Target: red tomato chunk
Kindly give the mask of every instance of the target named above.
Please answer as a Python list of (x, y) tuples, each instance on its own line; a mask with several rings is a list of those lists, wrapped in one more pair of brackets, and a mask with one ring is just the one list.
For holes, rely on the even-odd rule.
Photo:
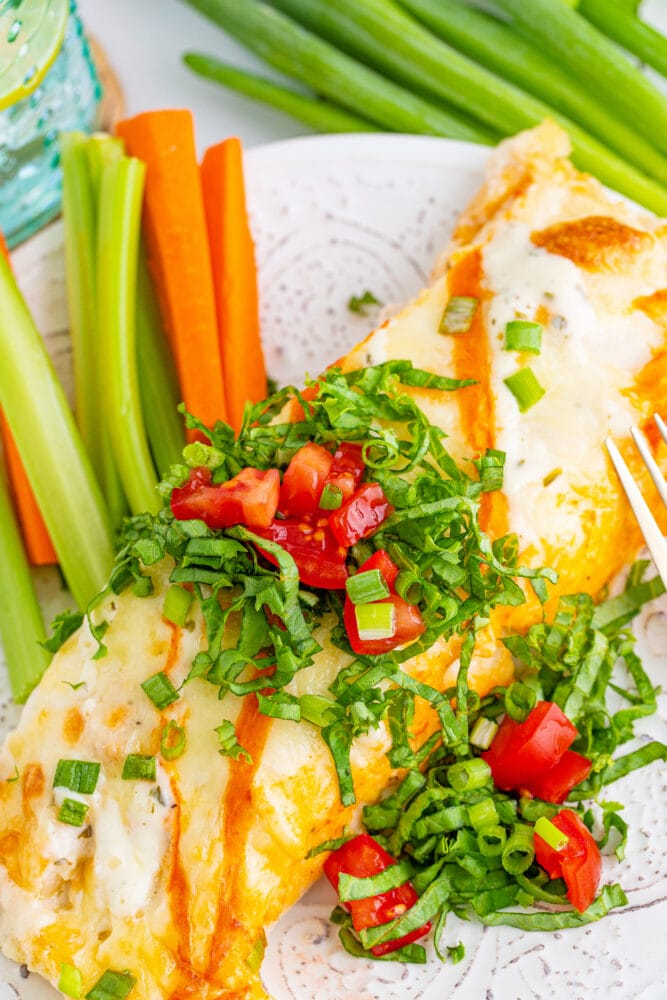
[[(294, 558), (301, 582), (306, 585), (323, 589), (343, 589), (348, 575), (345, 563), (347, 552), (346, 548), (338, 544), (329, 527), (327, 518), (312, 514), (297, 519), (274, 520), (268, 527), (257, 530), (257, 534), (278, 544)], [(275, 565), (277, 560), (269, 553), (261, 549), (262, 555)]]
[(211, 481), (211, 471), (204, 466), (192, 470), (188, 482), (172, 491), (171, 508), (175, 518), (179, 520), (201, 519), (211, 529), (221, 529), (241, 524), (251, 528), (266, 528), (271, 524), (277, 509), (280, 487), (279, 472), (274, 469), (264, 471), (251, 468), (244, 469), (236, 476), (224, 483), (215, 485)]
[(571, 750), (567, 750), (555, 765), (530, 782), (525, 788), (532, 796), (551, 802), (560, 804), (566, 799), (572, 789), (589, 775), (592, 767), (592, 762), (587, 758)]
[(332, 465), (327, 482), (329, 485), (339, 488), (342, 494), (343, 501), (347, 501), (358, 488), (365, 469), (365, 464), (362, 457), (362, 446), (357, 444), (344, 442), (339, 445), (334, 455)]
[(359, 572), (364, 572), (375, 569), (379, 569), (392, 592), (390, 596), (375, 603), (393, 603), (395, 610), (395, 626), (393, 635), (387, 638), (370, 640), (361, 640), (358, 630), (355, 607), (352, 601), (346, 595), (343, 617), (349, 641), (354, 652), (363, 655), (378, 655), (392, 650), (415, 640), (425, 631), (425, 624), (417, 606), (409, 604), (392, 590), (398, 574), (398, 569), (385, 550), (380, 549), (360, 567)]
[(538, 834), (534, 836), (537, 863), (544, 868), (552, 879), (563, 878), (567, 887), (567, 897), (578, 912), (585, 911), (595, 898), (601, 874), (601, 855), (597, 844), (585, 825), (572, 810), (563, 809), (550, 821), (569, 838), (565, 847), (558, 851), (551, 847)]
[[(368, 834), (362, 834), (353, 838), (329, 856), (324, 865), (324, 871), (334, 889), (338, 892), (339, 875), (343, 873), (363, 878), (378, 874), (395, 863), (395, 859)], [(350, 912), (354, 928), (357, 932), (365, 928), (379, 926), (401, 916), (417, 902), (418, 895), (409, 881), (401, 886), (365, 899), (346, 902), (342, 904)], [(400, 938), (379, 944), (371, 948), (372, 954), (379, 956), (390, 953), (428, 934), (432, 925), (429, 921), (421, 927)]]
[(526, 788), (557, 763), (578, 735), (575, 727), (555, 703), (543, 701), (537, 704), (524, 722), (518, 723), (506, 715), (489, 749), (481, 755), (491, 768), (494, 782), (499, 789), (506, 790)]
[(312, 442), (299, 449), (291, 460), (284, 475), (280, 492), (279, 509), (285, 516), (296, 517), (318, 510), (321, 495), (334, 462), (333, 456), (323, 447)]
[(330, 518), (331, 529), (341, 545), (350, 546), (374, 533), (385, 520), (393, 513), (394, 509), (388, 501), (379, 483), (367, 483), (358, 489)]

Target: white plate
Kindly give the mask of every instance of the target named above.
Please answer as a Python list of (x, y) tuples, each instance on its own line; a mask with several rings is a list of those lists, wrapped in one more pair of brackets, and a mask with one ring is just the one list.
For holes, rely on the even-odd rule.
[[(446, 241), (458, 213), (480, 183), (487, 150), (469, 144), (421, 137), (352, 136), (298, 139), (257, 149), (247, 154), (247, 185), (261, 278), (262, 320), (269, 370), (280, 382), (301, 381), (305, 370), (315, 374), (374, 327), (377, 314), (364, 318), (348, 312), (348, 299), (369, 289), (385, 304), (411, 299), (426, 281), (435, 256)], [(629, 896), (629, 908), (589, 927), (551, 935), (486, 928), (453, 920), (446, 933), (448, 943), (465, 942), (467, 955), (461, 964), (442, 966), (434, 957), (426, 967), (360, 961), (345, 955), (327, 918), (333, 903), (328, 887), (318, 884), (272, 931), (264, 970), (266, 986), (276, 1000), (434, 1000), (445, 996), (491, 1000), (568, 1000), (601, 998), (663, 1000), (667, 993), (667, 950), (664, 946), (664, 928), (667, 924), (667, 803), (664, 768), (656, 764), (609, 789), (609, 798), (624, 800), (631, 830), (626, 862), (605, 859), (604, 880), (621, 882)], [(62, 366), (65, 346), (64, 283), (60, 225), (56, 225), (14, 255), (24, 291)], [(648, 609), (637, 626), (641, 649), (657, 683), (667, 670), (667, 601)], [(0, 1000), (18, 995), (25, 1000), (48, 1000), (58, 995), (35, 976), (23, 979), (15, 965), (0, 963)], [(647, 721), (644, 731), (653, 738), (667, 740), (667, 700), (661, 699), (661, 714)], [(10, 723), (17, 713), (5, 700), (2, 719)]]

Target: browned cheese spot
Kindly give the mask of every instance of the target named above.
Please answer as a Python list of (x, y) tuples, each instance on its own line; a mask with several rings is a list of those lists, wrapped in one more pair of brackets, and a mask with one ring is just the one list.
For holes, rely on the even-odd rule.
[(554, 254), (565, 257), (586, 271), (620, 273), (633, 262), (633, 257), (652, 246), (654, 240), (650, 234), (633, 228), (607, 216), (591, 216), (576, 220), (559, 223), (531, 234), (532, 243)]

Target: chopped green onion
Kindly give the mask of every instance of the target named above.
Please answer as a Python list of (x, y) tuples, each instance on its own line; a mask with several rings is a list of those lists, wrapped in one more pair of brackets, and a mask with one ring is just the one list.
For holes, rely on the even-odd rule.
[(487, 750), (490, 746), (499, 728), (498, 724), (493, 720), (480, 716), (476, 721), (471, 731), (469, 741), (475, 747), (482, 750)]
[(169, 721), (162, 731), (160, 752), (163, 758), (168, 761), (172, 761), (180, 757), (184, 752), (186, 745), (186, 740), (185, 729), (177, 724), (174, 719)]
[(568, 836), (559, 829), (551, 820), (544, 816), (540, 816), (537, 820), (534, 827), (534, 834), (546, 842), (550, 847), (556, 851), (560, 851), (568, 844), (569, 840)]
[(536, 690), (519, 682), (513, 682), (506, 690), (504, 696), (504, 705), (506, 713), (516, 722), (523, 722), (528, 716), (537, 703), (537, 695)]
[(508, 322), (505, 331), (505, 340), (504, 349), (510, 351), (523, 351), (539, 354), (541, 349), (542, 325), (536, 322), (518, 320)]
[(491, 769), (487, 762), (478, 757), (451, 765), (447, 770), (447, 779), (452, 788), (460, 792), (465, 791), (471, 791), (482, 787), (489, 782), (491, 775)]
[(63, 801), (58, 813), (57, 818), (60, 822), (77, 827), (82, 826), (89, 808), (89, 806), (77, 800), (66, 798)]
[(468, 805), (468, 813), (471, 826), (477, 831), (485, 827), (493, 826), (497, 825), (499, 817), (492, 797), (486, 797), (479, 802)]
[(64, 994), (77, 1000), (80, 998), (83, 986), (82, 976), (80, 970), (73, 966), (63, 962), (60, 966), (60, 976), (57, 988)]
[(408, 603), (414, 605), (418, 604), (422, 596), (423, 590), (423, 585), (412, 571), (404, 570), (398, 573), (395, 583), (395, 587), (396, 593)]
[(535, 853), (533, 827), (523, 824), (516, 824), (504, 846), (501, 857), (503, 868), (511, 875), (521, 874), (529, 868), (534, 858)]
[(333, 484), (327, 483), (323, 489), (320, 499), (319, 504), (320, 509), (327, 510), (336, 510), (342, 505), (343, 499), (342, 490), (337, 486)]
[(440, 833), (449, 833), (462, 828), (467, 825), (469, 821), (468, 812), (465, 806), (459, 805), (452, 805), (422, 818), (415, 823), (412, 832), (416, 838), (420, 839)]
[(128, 754), (125, 759), (121, 776), (123, 780), (137, 780), (156, 781), (156, 763), (155, 756), (135, 754)]
[(376, 306), (381, 304), (380, 300), (368, 289), (360, 296), (356, 296), (352, 295), (348, 301), (347, 307), (350, 312), (365, 316), (367, 306)]
[(473, 297), (463, 296), (454, 296), (448, 302), (442, 317), (439, 328), (440, 333), (452, 335), (460, 335), (469, 331), (475, 314), (479, 305), (479, 300)]
[(497, 857), (503, 854), (507, 837), (506, 829), (500, 825), (492, 825), (480, 829), (477, 834), (477, 842), (480, 853), (483, 857)]
[(86, 1000), (124, 1000), (132, 990), (137, 979), (128, 972), (120, 972), (108, 969), (86, 995)]
[(162, 616), (168, 621), (182, 628), (185, 624), (186, 617), (193, 600), (193, 594), (188, 590), (176, 584), (172, 584), (167, 591), (163, 605)]
[(60, 759), (57, 764), (52, 787), (63, 787), (82, 794), (91, 794), (95, 791), (101, 767), (100, 763), (87, 761)]
[(354, 605), (362, 605), (381, 600), (389, 596), (390, 592), (386, 580), (379, 569), (372, 569), (349, 577), (346, 581), (346, 593)]
[(521, 412), (525, 412), (533, 406), (544, 396), (545, 392), (530, 367), (524, 367), (503, 380), (505, 384), (514, 396)]
[(355, 617), (360, 641), (370, 641), (386, 639), (393, 637), (395, 633), (395, 606), (391, 603), (358, 604), (355, 608)]
[(258, 972), (262, 964), (267, 944), (267, 939), (263, 928), (256, 938), (250, 953), (245, 960), (245, 963), (251, 971)]
[(150, 677), (140, 685), (157, 709), (161, 711), (178, 700), (180, 696), (169, 678), (163, 671)]

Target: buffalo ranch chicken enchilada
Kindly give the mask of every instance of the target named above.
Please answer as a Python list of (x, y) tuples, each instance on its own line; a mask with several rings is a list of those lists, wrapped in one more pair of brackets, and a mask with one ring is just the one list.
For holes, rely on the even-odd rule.
[[(63, 961), (79, 969), (87, 989), (108, 969), (129, 971), (135, 980), (132, 997), (249, 1000), (265, 996), (257, 967), (264, 931), (320, 874), (324, 854), (308, 859), (308, 851), (358, 821), (359, 805), (343, 808), (331, 756), (314, 726), (259, 715), (254, 697), (218, 699), (215, 687), (197, 681), (184, 687), (180, 699), (159, 712), (139, 685), (161, 671), (178, 687), (207, 641), (201, 611), (194, 605), (184, 629), (161, 616), (171, 566), (164, 562), (152, 568), (154, 595), (140, 598), (128, 591), (107, 598), (97, 613), (108, 622), (106, 658), (94, 659), (97, 644), (86, 624), (62, 646), (2, 751), (0, 782), (0, 945), (4, 953), (57, 985)], [(344, 371), (397, 358), (437, 373), (477, 382), (451, 393), (409, 389), (432, 422), (446, 431), (449, 451), (464, 465), (490, 447), (507, 452), (504, 489), (483, 498), (481, 519), (492, 537), (515, 531), (524, 563), (551, 566), (560, 576), (550, 595), (584, 591), (595, 595), (640, 548), (640, 537), (601, 446), (608, 432), (626, 441), (630, 423), (645, 425), (667, 395), (667, 229), (664, 223), (607, 195), (598, 183), (575, 172), (567, 158), (567, 137), (557, 126), (547, 123), (502, 144), (490, 159), (486, 183), (461, 218), (450, 246), (439, 262), (432, 285), (342, 360)], [(512, 679), (512, 660), (498, 637), (538, 620), (543, 611), (528, 589), (524, 606), (498, 609), (477, 643), (468, 677), (480, 693)], [(351, 759), (358, 804), (376, 799), (392, 778), (383, 725), (354, 742)], [(332, 623), (325, 615), (315, 633), (322, 650), (293, 680), (294, 694), (325, 693), (339, 669), (350, 661), (329, 639)], [(411, 674), (441, 690), (450, 685), (457, 671), (460, 639), (437, 644), (403, 665)], [(100, 762), (94, 792), (83, 794), (53, 785), (59, 760)], [(543, 329), (540, 354), (504, 350), (505, 326), (516, 319), (539, 322)], [(452, 337), (438, 331), (446, 304), (456, 295), (480, 301), (468, 331)], [(504, 380), (528, 364), (545, 395), (523, 413)], [(253, 762), (218, 755), (213, 730), (228, 718)], [(187, 751), (171, 762), (160, 754), (161, 734), (168, 719), (187, 729)], [(121, 780), (127, 754), (156, 756), (155, 781)], [(438, 724), (434, 711), (418, 699), (412, 734), (421, 743)], [(56, 819), (65, 797), (88, 805), (85, 825), (71, 826)]]

